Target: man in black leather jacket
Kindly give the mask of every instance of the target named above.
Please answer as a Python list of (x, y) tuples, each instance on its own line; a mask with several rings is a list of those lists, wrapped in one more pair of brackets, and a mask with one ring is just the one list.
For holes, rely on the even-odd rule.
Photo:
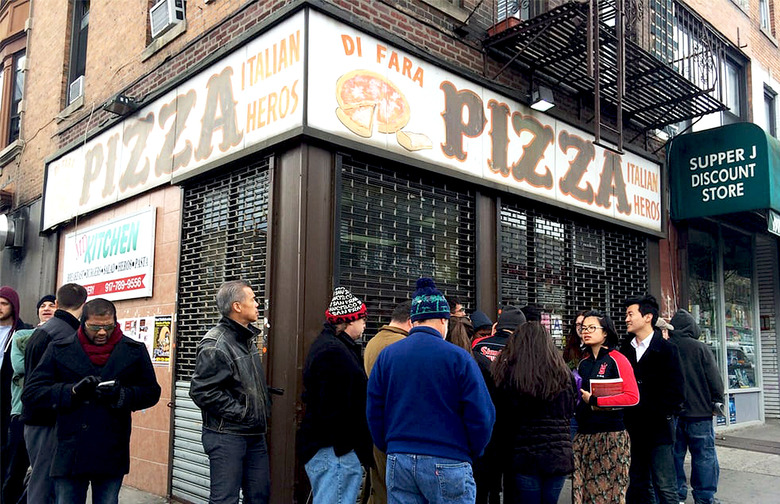
[(244, 502), (255, 504), (268, 502), (270, 490), (269, 462), (266, 439), (267, 419), (269, 408), (268, 392), (256, 339), (260, 331), (250, 324), (257, 321), (259, 314), (254, 292), (247, 282), (238, 280), (224, 283), (216, 294), (217, 306), (222, 316), (218, 324), (207, 333), (198, 345), (195, 371), (191, 381), (190, 396), (202, 412), (203, 423), (202, 442), (210, 463), (210, 504), (238, 503), (239, 490), (243, 490)]

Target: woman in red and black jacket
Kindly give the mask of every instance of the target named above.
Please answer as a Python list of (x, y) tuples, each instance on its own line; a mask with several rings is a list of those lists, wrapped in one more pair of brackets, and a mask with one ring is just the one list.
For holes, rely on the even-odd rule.
[[(608, 316), (598, 311), (590, 311), (585, 314), (582, 329), (583, 342), (586, 348), (578, 369), (582, 382), (582, 400), (576, 407), (578, 430), (573, 443), (574, 458), (573, 497), (574, 504), (589, 503), (624, 503), (629, 479), (630, 451), (629, 437), (624, 427), (622, 408), (636, 405), (639, 401), (638, 389), (631, 364), (622, 354), (615, 350), (618, 343), (618, 336), (612, 322)], [(608, 395), (591, 394), (591, 380), (595, 382), (607, 379)]]

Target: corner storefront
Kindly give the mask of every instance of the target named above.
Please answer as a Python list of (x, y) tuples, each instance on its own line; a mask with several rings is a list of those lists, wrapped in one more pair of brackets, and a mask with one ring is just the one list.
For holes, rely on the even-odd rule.
[[(368, 302), (371, 326), (381, 326), (396, 303), (407, 298), (418, 275), (432, 275), (447, 294), (459, 297), (468, 308), (494, 313), (500, 304), (538, 304), (553, 335), (560, 341), (575, 311), (598, 306), (622, 321), (622, 299), (640, 292), (659, 290), (657, 240), (664, 235), (661, 166), (648, 155), (595, 144), (593, 136), (559, 119), (532, 110), (475, 77), (447, 68), (399, 40), (378, 39), (369, 28), (333, 17), (338, 11), (304, 8), (285, 13), (150, 99), (141, 109), (52, 158), (47, 166), (43, 230), (65, 226), (64, 235), (119, 229), (117, 248), (124, 247), (124, 216), (155, 214), (153, 272), (124, 274), (122, 287), (138, 287), (139, 299), (119, 302), (123, 313), (141, 318), (160, 302), (160, 316), (174, 314), (171, 363), (159, 380), (168, 380), (172, 405), (170, 443), (156, 446), (148, 467), (168, 471), (169, 494), (186, 501), (205, 502), (208, 494), (208, 465), (200, 443), (200, 414), (187, 396), (197, 341), (218, 318), (212, 296), (224, 279), (248, 278), (261, 300), (262, 348), (270, 384), (287, 391), (273, 403), (270, 445), (275, 502), (305, 501), (295, 449), (295, 431), (301, 415), (301, 367), (309, 344), (316, 338), (333, 285), (346, 285)], [(154, 275), (153, 290), (140, 292), (138, 275)]]
[(780, 208), (780, 143), (754, 124), (740, 123), (682, 136), (675, 139), (670, 149), (672, 216), (682, 237), (684, 259), (681, 286), (681, 304), (689, 309), (702, 328), (704, 340), (714, 352), (727, 388), (728, 416), (718, 420), (718, 425), (733, 425), (780, 416), (776, 320), (778, 296), (777, 212)]

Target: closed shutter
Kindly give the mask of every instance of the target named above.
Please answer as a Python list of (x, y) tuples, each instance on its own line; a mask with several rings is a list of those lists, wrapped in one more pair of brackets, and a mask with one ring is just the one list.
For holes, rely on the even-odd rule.
[(776, 310), (779, 301), (776, 299), (778, 271), (777, 265), (778, 257), (777, 243), (775, 238), (758, 235), (756, 239), (756, 260), (759, 295), (759, 303), (761, 338), (761, 366), (764, 400), (765, 418), (780, 418), (780, 375), (778, 367), (778, 342)]
[(648, 290), (646, 238), (640, 234), (592, 219), (573, 217), (554, 208), (510, 198), (501, 200), (500, 213), (500, 304), (522, 307), (531, 303), (543, 310), (543, 323), (548, 326), (557, 344), (561, 345), (573, 318), (579, 310), (592, 308), (604, 311), (614, 320), (620, 334), (625, 334), (623, 302), (628, 297), (644, 294)]
[(339, 157), (341, 172), (341, 194), (339, 210), (338, 284), (348, 288), (366, 303), (369, 313), (367, 335), (373, 335), (380, 326), (389, 322), (391, 312), (396, 304), (410, 299), (417, 279), (422, 276), (432, 277), (444, 295), (457, 298), (467, 309), (475, 309), (475, 194), (461, 181), (434, 176), (430, 173), (381, 162), (369, 162), (344, 155)]
[(270, 159), (265, 159), (255, 165), (235, 170), (194, 184), (185, 188), (184, 193), (179, 289), (179, 304), (177, 332), (172, 493), (174, 497), (195, 503), (207, 503), (209, 494), (209, 472), (208, 461), (201, 444), (201, 420), (200, 411), (189, 398), (189, 383), (194, 370), (197, 344), (206, 332), (216, 324), (220, 317), (216, 307), (215, 296), (220, 285), (227, 280), (243, 279), (250, 283), (260, 304), (260, 317), (256, 326), (264, 331), (259, 345), (267, 344), (267, 325), (265, 321), (265, 302)]

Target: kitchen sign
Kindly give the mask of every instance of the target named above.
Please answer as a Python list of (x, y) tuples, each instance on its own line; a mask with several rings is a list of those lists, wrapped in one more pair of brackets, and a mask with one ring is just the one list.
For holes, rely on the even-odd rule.
[(628, 152), (622, 154), (595, 144), (593, 136), (436, 66), (311, 9), (306, 24), (301, 10), (108, 130), (48, 164), (44, 194), (43, 229), (49, 229), (72, 218), (170, 182), (197, 168), (219, 166), (219, 160), (230, 155), (232, 159), (252, 146), (274, 144), (297, 127), (323, 133), (331, 141), (352, 146), (356, 142), (427, 165), (441, 167), (456, 176), (466, 175), (532, 197), (656, 233), (662, 231), (661, 179), (660, 164)]
[(85, 229), (79, 229), (65, 236), (63, 283), (76, 283), (85, 287), (89, 298), (100, 297), (111, 300), (117, 300), (152, 296), (156, 215), (156, 208), (152, 207), (141, 212)]
[(780, 209), (780, 181), (775, 171), (780, 169), (780, 142), (766, 134), (759, 126), (749, 123), (739, 123), (681, 136), (673, 140), (670, 152), (670, 165), (672, 189), (672, 216), (676, 219), (685, 219), (772, 208)]

